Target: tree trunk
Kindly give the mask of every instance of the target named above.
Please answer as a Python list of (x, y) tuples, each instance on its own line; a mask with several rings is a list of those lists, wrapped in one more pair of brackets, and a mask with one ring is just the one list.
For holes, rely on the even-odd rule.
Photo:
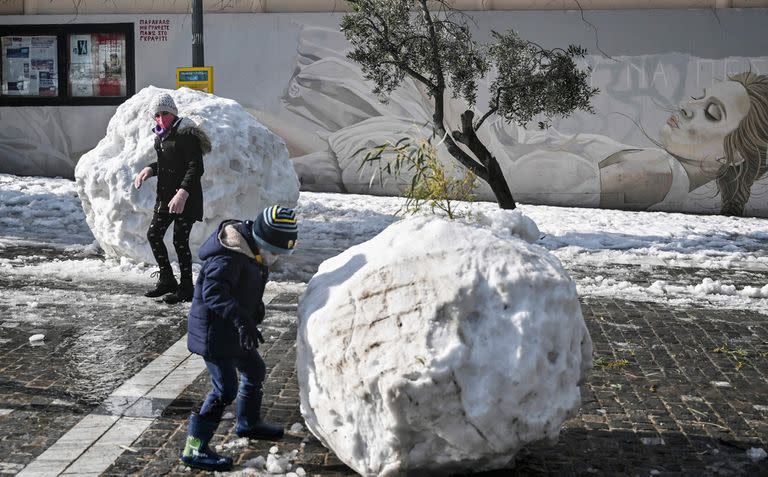
[(461, 116), (462, 131), (453, 131), (453, 137), (458, 141), (467, 146), (481, 163), (486, 173), (486, 176), (481, 176), (490, 186), (500, 208), (509, 210), (517, 208), (507, 182), (497, 161), (477, 135), (473, 125), (474, 112), (471, 110), (466, 110)]
[(488, 177), (487, 181), (491, 188), (497, 200), (498, 205), (502, 209), (511, 210), (517, 208), (507, 182), (499, 165), (495, 157), (489, 155), (487, 159)]

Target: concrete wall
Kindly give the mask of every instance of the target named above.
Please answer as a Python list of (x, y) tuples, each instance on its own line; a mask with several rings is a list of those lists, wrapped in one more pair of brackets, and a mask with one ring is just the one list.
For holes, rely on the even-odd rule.
[[(768, 36), (763, 34), (768, 18), (768, 9), (729, 9), (721, 10), (624, 10), (587, 12), (585, 22), (578, 11), (475, 12), (478, 39), (487, 38), (489, 30), (515, 29), (524, 37), (547, 47), (581, 44), (591, 51), (584, 65), (593, 67), (593, 84), (602, 90), (594, 102), (596, 115), (581, 114), (555, 123), (553, 128), (543, 132), (490, 122), (484, 134), (491, 138), (517, 199), (527, 202), (718, 213), (723, 202), (713, 178), (702, 181), (688, 163), (668, 154), (657, 144), (670, 117), (679, 105), (735, 74), (747, 71), (768, 75)], [(338, 33), (339, 13), (207, 14), (205, 18), (205, 62), (215, 69), (215, 94), (237, 100), (286, 139), (307, 189), (361, 191), (361, 184), (350, 171), (358, 169), (344, 153), (359, 144), (348, 138), (380, 139), (382, 127), (375, 121), (387, 117), (410, 124), (428, 116), (430, 105), (416, 89), (406, 87), (387, 107), (379, 104), (359, 77), (356, 67), (344, 61), (343, 50), (347, 46)], [(148, 13), (105, 15), (25, 15), (1, 17), (3, 24), (134, 22), (136, 33), (136, 86), (174, 87), (174, 67), (191, 65), (191, 17), (187, 14)], [(16, 125), (28, 125), (16, 134), (28, 134), (27, 143), (62, 151), (74, 162), (100, 139), (116, 107), (4, 107), (0, 109), (0, 131)], [(652, 198), (639, 198), (612, 183), (611, 170), (638, 159), (655, 165), (655, 169), (640, 176), (633, 185), (639, 190), (662, 169), (662, 185), (650, 185)], [(152, 42), (140, 40), (139, 23), (143, 19), (169, 19), (171, 28), (167, 42)], [(765, 195), (768, 186), (764, 178), (754, 185), (745, 213), (768, 217)], [(0, 134), (0, 151), (20, 141)], [(394, 120), (387, 123), (391, 134), (402, 132)], [(484, 110), (488, 96), (481, 93), (477, 109)], [(637, 149), (649, 157), (627, 157)]]
[[(707, 9), (768, 7), (768, 0), (623, 0), (619, 2), (612, 0), (510, 0), (453, 0), (452, 5), (458, 9), (475, 11), (492, 10), (554, 10), (651, 9), (681, 9), (686, 8)], [(80, 14), (161, 13), (181, 13), (189, 11), (191, 0), (123, 0), (118, 2), (99, 0), (80, 0), (75, 3), (68, 1), (34, 0), (0, 0), (0, 14), (74, 14), (77, 10)], [(213, 13), (281, 13), (320, 12), (341, 12), (349, 9), (348, 3), (343, 0), (202, 0), (205, 11)]]

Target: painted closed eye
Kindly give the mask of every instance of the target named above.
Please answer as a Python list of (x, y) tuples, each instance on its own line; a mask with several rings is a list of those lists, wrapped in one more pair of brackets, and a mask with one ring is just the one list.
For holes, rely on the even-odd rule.
[(704, 111), (705, 116), (708, 120), (713, 121), (720, 121), (723, 115), (721, 109), (717, 104), (713, 103), (709, 103), (706, 107)]

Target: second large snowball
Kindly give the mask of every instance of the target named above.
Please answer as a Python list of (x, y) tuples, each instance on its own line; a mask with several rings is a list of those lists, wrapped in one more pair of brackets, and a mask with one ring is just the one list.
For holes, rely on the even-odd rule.
[(433, 218), (413, 218), (392, 225), (376, 237), (323, 263), (300, 302), (297, 358), (302, 410), (308, 428), (344, 462), (362, 475), (393, 475), (420, 470), (433, 472), (497, 468), (506, 464), (524, 444), (544, 438), (555, 438), (563, 421), (575, 413), (580, 404), (579, 382), (591, 366), (591, 342), (581, 312), (575, 286), (557, 259), (542, 248), (505, 233), (503, 227), (469, 225)]

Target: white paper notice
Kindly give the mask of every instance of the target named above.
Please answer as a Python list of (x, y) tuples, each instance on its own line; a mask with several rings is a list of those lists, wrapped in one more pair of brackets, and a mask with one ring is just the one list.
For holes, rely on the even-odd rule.
[(94, 66), (91, 35), (71, 35), (70, 37), (70, 92), (72, 96), (93, 96), (93, 82), (96, 72)]

